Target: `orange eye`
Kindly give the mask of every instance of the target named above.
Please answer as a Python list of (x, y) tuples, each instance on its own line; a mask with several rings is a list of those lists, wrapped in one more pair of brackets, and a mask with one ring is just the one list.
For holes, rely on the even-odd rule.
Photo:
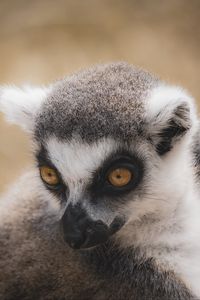
[(110, 172), (108, 176), (108, 179), (111, 184), (116, 187), (122, 187), (128, 184), (131, 180), (133, 175), (131, 171), (129, 169), (123, 168), (117, 168)]
[(41, 176), (45, 183), (46, 183), (50, 185), (57, 185), (59, 182), (59, 178), (57, 173), (56, 170), (55, 170), (51, 168), (46, 166), (42, 166), (41, 168), (40, 166), (40, 172)]

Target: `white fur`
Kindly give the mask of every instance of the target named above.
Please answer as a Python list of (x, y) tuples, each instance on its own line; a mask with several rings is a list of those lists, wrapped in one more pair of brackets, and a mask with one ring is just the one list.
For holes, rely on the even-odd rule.
[(41, 87), (25, 86), (20, 88), (13, 86), (6, 86), (0, 88), (0, 109), (6, 116), (7, 120), (11, 123), (17, 124), (21, 126), (25, 130), (31, 133), (34, 123), (34, 119), (35, 115), (51, 89), (51, 87), (47, 87), (43, 88)]
[[(146, 100), (146, 119), (149, 125), (149, 132), (157, 134), (161, 130), (165, 127), (167, 123), (173, 115), (176, 108), (181, 105), (187, 106), (189, 108), (188, 117), (193, 123), (197, 123), (196, 108), (194, 104), (194, 100), (186, 91), (179, 87), (174, 86), (170, 86), (162, 84), (153, 89), (149, 94)], [(182, 125), (187, 127), (187, 124), (184, 124), (184, 120), (181, 119), (180, 121)]]
[(130, 212), (130, 218), (128, 223), (117, 235), (124, 247), (131, 246), (138, 247), (144, 250), (145, 256), (156, 258), (156, 262), (162, 269), (173, 270), (193, 292), (200, 299), (200, 210), (199, 191), (196, 186), (194, 172), (192, 165), (192, 161), (188, 152), (191, 140), (191, 136), (186, 136), (184, 140), (173, 149), (161, 160), (156, 169), (152, 167), (151, 174), (151, 178), (148, 183), (149, 184), (146, 192), (132, 202), (127, 208)]
[(84, 190), (87, 185), (93, 179), (93, 175), (95, 171), (99, 169), (102, 165), (104, 160), (117, 148), (117, 143), (110, 138), (101, 139), (95, 143), (91, 144), (83, 143), (80, 138), (75, 138), (68, 142), (64, 142), (60, 141), (55, 137), (47, 139), (46, 146), (48, 153), (50, 159), (62, 176), (62, 178), (68, 187), (70, 192), (65, 208), (71, 203), (75, 204), (81, 201), (81, 204), (89, 214), (92, 219), (95, 220), (102, 219), (106, 224), (110, 225), (116, 215), (108, 209), (102, 211), (100, 206), (96, 210), (95, 206), (91, 206), (88, 202), (88, 199), (85, 199), (84, 194)]
[(183, 89), (179, 87), (175, 86), (170, 86), (163, 84), (162, 84), (152, 89), (149, 95), (146, 100), (146, 111), (149, 119), (154, 119), (159, 113), (163, 111), (166, 120), (168, 120), (170, 116), (170, 115), (177, 106), (183, 103), (188, 103), (190, 108), (191, 118), (192, 119), (196, 118), (196, 110), (194, 104), (194, 99)]
[(96, 143), (90, 144), (85, 143), (78, 139), (74, 139), (69, 142), (65, 142), (59, 141), (57, 137), (53, 137), (48, 139), (46, 143), (47, 149), (51, 160), (59, 170), (67, 184), (72, 184), (77, 182), (81, 180), (85, 183), (90, 180), (93, 174), (92, 173), (100, 167), (103, 161), (115, 148), (116, 144), (113, 140), (108, 138), (97, 141)]
[(46, 142), (46, 146), (48, 151), (49, 156), (51, 160), (62, 175), (64, 181), (73, 195), (71, 196), (75, 202), (76, 194), (80, 193), (82, 188), (91, 180), (94, 171), (95, 171), (101, 166), (103, 162), (110, 153), (113, 152), (116, 147), (116, 143), (110, 138), (100, 140), (90, 145), (76, 138), (69, 142), (65, 142), (59, 141), (56, 137), (52, 137)]

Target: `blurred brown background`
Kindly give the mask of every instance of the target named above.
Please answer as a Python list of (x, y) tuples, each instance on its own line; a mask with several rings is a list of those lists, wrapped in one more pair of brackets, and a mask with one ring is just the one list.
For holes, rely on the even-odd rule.
[[(187, 88), (196, 99), (200, 99), (199, 77), (200, 73), (200, 62), (199, 58), (200, 42), (200, 0), (120, 0), (38, 0), (0, 0), (0, 84), (11, 84), (32, 83), (36, 84), (47, 83), (75, 70), (95, 63), (122, 60), (141, 66), (176, 84), (180, 84)], [(20, 129), (5, 123), (1, 114), (0, 119), (0, 193), (31, 163), (28, 139)]]

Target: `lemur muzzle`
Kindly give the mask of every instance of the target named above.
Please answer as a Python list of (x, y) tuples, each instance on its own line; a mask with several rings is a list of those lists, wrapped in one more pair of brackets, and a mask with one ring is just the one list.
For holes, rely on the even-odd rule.
[(79, 205), (72, 206), (71, 203), (67, 208), (62, 218), (61, 223), (61, 227), (64, 235), (64, 239), (69, 245), (71, 247), (75, 249), (85, 248), (89, 248), (97, 245), (103, 243), (108, 240), (108, 238), (119, 230), (123, 226), (125, 222), (123, 218), (115, 217), (113, 221), (110, 226), (109, 226), (100, 220), (95, 221), (90, 218), (85, 210)]

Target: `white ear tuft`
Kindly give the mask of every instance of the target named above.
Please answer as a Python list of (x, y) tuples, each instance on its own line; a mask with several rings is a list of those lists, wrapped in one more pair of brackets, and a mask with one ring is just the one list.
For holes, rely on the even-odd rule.
[(164, 154), (170, 150), (176, 142), (190, 130), (197, 122), (197, 118), (196, 109), (193, 98), (187, 94), (184, 90), (178, 87), (164, 85), (160, 85), (152, 90), (150, 95), (147, 100), (147, 119), (149, 131), (149, 135), (157, 150), (158, 154)]
[(183, 89), (179, 87), (175, 86), (170, 86), (162, 84), (157, 87), (153, 89), (148, 100), (147, 104), (148, 108), (147, 110), (149, 118), (153, 120), (154, 118), (163, 112), (163, 115), (164, 113), (166, 121), (170, 116), (171, 112), (178, 106), (184, 104), (182, 103), (186, 103), (190, 110), (190, 115), (191, 119), (196, 119), (196, 108), (194, 104), (194, 99)]
[(19, 125), (26, 131), (31, 132), (33, 128), (34, 124), (34, 118), (38, 110), (43, 102), (46, 98), (51, 88), (47, 87), (43, 88), (44, 87), (24, 86), (23, 88), (19, 88), (14, 86), (4, 86), (0, 88), (0, 109), (5, 115), (7, 120), (12, 123)]

